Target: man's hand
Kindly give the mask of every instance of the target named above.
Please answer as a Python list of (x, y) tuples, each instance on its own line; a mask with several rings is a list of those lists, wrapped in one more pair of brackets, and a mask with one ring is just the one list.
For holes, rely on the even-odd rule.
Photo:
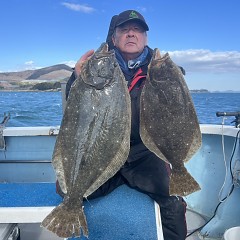
[(85, 62), (93, 55), (94, 51), (95, 50), (90, 50), (84, 54), (77, 62), (75, 66), (75, 74), (76, 78), (79, 76), (84, 62)]

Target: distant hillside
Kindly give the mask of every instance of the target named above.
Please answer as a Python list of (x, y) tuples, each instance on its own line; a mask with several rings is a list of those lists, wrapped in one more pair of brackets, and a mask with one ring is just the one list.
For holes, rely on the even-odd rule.
[(34, 71), (35, 70), (25, 70), (27, 71), (13, 72), (6, 72), (0, 73), (0, 81), (7, 81), (9, 80), (20, 81), (24, 79), (28, 79), (26, 78), (31, 75)]
[(30, 70), (15, 72), (10, 72), (0, 73), (0, 90), (28, 90), (36, 84), (42, 82), (50, 81), (51, 82), (65, 81), (69, 78), (73, 71), (74, 70), (70, 67), (64, 64), (60, 64), (52, 66), (34, 70)]
[(189, 91), (192, 93), (208, 93), (210, 92), (206, 89), (194, 89)]
[[(72, 68), (64, 64), (58, 64), (60, 65), (56, 65), (39, 69), (34, 71), (28, 78), (27, 76), (27, 80), (34, 79), (38, 79), (50, 80), (54, 78), (55, 79), (64, 78), (66, 78), (61, 76), (65, 75), (62, 73), (66, 72), (67, 76), (72, 72)], [(52, 76), (49, 79), (48, 75)], [(43, 77), (44, 76), (46, 77)]]

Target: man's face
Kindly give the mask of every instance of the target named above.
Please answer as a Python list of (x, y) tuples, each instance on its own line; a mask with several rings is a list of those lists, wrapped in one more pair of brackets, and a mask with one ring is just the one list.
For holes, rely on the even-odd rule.
[(144, 48), (147, 44), (147, 35), (144, 29), (138, 22), (134, 21), (130, 21), (117, 27), (113, 36), (113, 40), (114, 46), (116, 46), (121, 52), (127, 61), (128, 60), (133, 59), (139, 56), (142, 52)]

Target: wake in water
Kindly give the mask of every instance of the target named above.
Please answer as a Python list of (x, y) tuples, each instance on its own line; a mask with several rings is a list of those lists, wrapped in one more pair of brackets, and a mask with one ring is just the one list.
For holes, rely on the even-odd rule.
[(32, 126), (55, 126), (60, 125), (62, 116), (61, 92), (0, 92), (0, 119), (4, 117), (4, 113), (10, 113), (10, 119), (7, 126), (11, 127)]

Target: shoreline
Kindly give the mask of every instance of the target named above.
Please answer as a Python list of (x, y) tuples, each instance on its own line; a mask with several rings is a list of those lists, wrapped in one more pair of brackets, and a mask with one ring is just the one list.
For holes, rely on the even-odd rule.
[(61, 92), (61, 89), (54, 89), (42, 90), (38, 90), (24, 89), (20, 89), (22, 90), (18, 89), (19, 90), (15, 89), (8, 89), (4, 90), (0, 89), (0, 92)]
[[(0, 89), (0, 92), (61, 92), (61, 89), (54, 89), (40, 90), (24, 89)], [(223, 93), (240, 93), (240, 91), (212, 91), (214, 92), (208, 91), (202, 91), (190, 90), (189, 89), (190, 93), (203, 94), (210, 93), (208, 94)]]

